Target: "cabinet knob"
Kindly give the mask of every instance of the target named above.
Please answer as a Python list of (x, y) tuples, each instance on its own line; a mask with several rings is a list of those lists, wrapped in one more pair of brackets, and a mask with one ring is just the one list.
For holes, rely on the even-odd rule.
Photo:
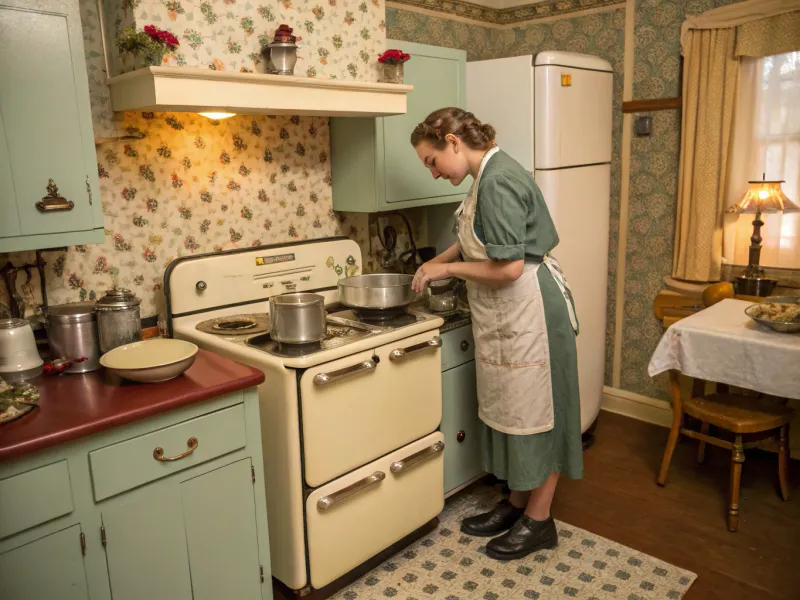
[(457, 434), (457, 440), (459, 443), (464, 441), (466, 436), (466, 434), (464, 430), (460, 430)]
[(203, 292), (207, 289), (207, 285), (206, 282), (201, 280), (196, 283), (196, 290), (199, 292)]
[(460, 345), (461, 350), (465, 352), (470, 348), (470, 345), (468, 341), (467, 340), (463, 340)]

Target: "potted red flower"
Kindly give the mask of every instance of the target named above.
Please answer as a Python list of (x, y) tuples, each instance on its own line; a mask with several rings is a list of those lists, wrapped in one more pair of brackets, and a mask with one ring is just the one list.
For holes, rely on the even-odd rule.
[(389, 49), (379, 56), (378, 61), (382, 65), (383, 73), (382, 81), (386, 83), (403, 83), (404, 73), (404, 63), (410, 59), (410, 55), (397, 49)]
[(141, 32), (131, 28), (126, 28), (116, 41), (117, 47), (121, 54), (130, 54), (134, 56), (144, 55), (145, 65), (158, 66), (162, 64), (164, 55), (167, 51), (171, 51), (179, 46), (179, 40), (171, 33), (152, 25), (146, 25)]

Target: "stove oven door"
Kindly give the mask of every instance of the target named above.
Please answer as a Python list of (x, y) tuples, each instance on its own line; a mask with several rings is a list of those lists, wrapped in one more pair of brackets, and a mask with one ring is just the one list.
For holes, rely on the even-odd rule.
[(305, 480), (310, 487), (317, 487), (395, 450), (436, 430), (441, 420), (442, 408), (440, 338), (435, 330), (393, 342), (374, 350), (353, 355), (308, 369), (301, 375), (300, 386)]
[(444, 438), (440, 432), (436, 432), (313, 491), (306, 500), (306, 509), (310, 582), (315, 589), (322, 588), (426, 524), (440, 513), (444, 505), (443, 468)]

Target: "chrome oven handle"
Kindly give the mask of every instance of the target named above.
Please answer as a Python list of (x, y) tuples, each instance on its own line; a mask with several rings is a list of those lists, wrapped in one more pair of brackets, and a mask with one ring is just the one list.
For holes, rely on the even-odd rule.
[(404, 471), (443, 451), (445, 447), (444, 443), (440, 441), (430, 446), (407, 457), (391, 464), (390, 468), (391, 472), (396, 474)]
[(420, 343), (407, 347), (393, 350), (390, 354), (390, 359), (394, 361), (401, 360), (414, 353), (433, 348), (439, 348), (443, 345), (440, 336), (436, 336), (429, 341)]
[(376, 484), (385, 479), (385, 472), (377, 471), (372, 474), (344, 488), (329, 495), (320, 497), (317, 502), (317, 508), (321, 511), (327, 510), (333, 505), (341, 502), (347, 498), (362, 491), (372, 485)]
[(370, 359), (336, 371), (328, 373), (320, 373), (313, 377), (314, 384), (319, 385), (325, 385), (341, 379), (377, 369), (377, 361)]

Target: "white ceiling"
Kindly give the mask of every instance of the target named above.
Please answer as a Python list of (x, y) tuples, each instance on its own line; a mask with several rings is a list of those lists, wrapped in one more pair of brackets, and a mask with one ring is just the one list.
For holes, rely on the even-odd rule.
[(500, 9), (510, 8), (518, 6), (529, 5), (547, 1), (545, 0), (467, 0), (468, 2), (489, 8)]

